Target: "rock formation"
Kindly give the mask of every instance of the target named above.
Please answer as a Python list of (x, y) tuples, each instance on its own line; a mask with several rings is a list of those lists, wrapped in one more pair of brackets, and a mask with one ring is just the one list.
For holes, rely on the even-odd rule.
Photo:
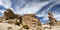
[(11, 9), (7, 9), (4, 13), (4, 18), (9, 19), (10, 19), (19, 18), (17, 19), (21, 18), (21, 16), (17, 14), (14, 14), (12, 10)]
[(18, 20), (20, 25), (22, 22), (22, 16), (21, 16), (17, 14), (15, 14), (14, 17), (16, 19), (20, 19)]
[(54, 18), (52, 13), (50, 12), (48, 12), (48, 16), (50, 23), (50, 25), (53, 25), (57, 23), (56, 19)]
[[(31, 28), (30, 30), (32, 30), (32, 28), (36, 27), (35, 28), (37, 27), (41, 29), (41, 23), (38, 18), (35, 18), (35, 14), (25, 14), (24, 16), (22, 16), (22, 23), (23, 25), (28, 25), (30, 29)], [(33, 30), (34, 30), (34, 29)]]
[[(17, 14), (14, 14), (12, 10), (11, 9), (7, 9), (4, 13), (5, 14), (1, 17), (0, 18), (1, 22), (0, 20), (0, 30), (3, 29), (1, 30), (6, 30), (4, 29), (9, 30), (44, 30), (48, 28), (51, 30), (50, 26), (53, 25), (59, 25), (60, 27), (60, 20), (59, 22), (57, 21), (56, 20), (53, 16), (54, 15), (50, 12), (48, 12), (48, 16), (50, 23), (51, 24), (47, 23), (43, 25), (41, 23), (39, 18), (37, 18), (35, 14), (26, 14), (22, 16)], [(7, 27), (6, 28), (6, 26), (7, 26)], [(55, 26), (54, 27), (55, 29)]]
[(12, 10), (11, 9), (7, 9), (4, 13), (4, 16), (1, 17), (2, 22), (10, 24), (14, 24), (20, 26), (20, 24), (23, 28), (31, 30), (42, 30), (41, 22), (40, 21), (36, 16), (35, 14), (26, 14), (22, 16), (18, 15), (19, 14), (14, 14)]
[(13, 19), (14, 18), (14, 14), (12, 10), (11, 9), (7, 9), (4, 13), (4, 17), (6, 20), (9, 19)]
[(12, 24), (13, 23), (18, 24), (16, 25), (21, 24), (22, 20), (22, 17), (20, 15), (16, 14), (15, 15), (11, 9), (7, 9), (4, 13), (4, 16), (1, 17), (1, 19), (4, 23), (4, 21)]
[(35, 14), (24, 14), (24, 16), (28, 16), (35, 17)]

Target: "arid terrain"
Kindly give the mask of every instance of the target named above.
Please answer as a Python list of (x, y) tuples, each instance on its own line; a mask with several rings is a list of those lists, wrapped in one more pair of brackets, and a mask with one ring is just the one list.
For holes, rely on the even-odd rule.
[(56, 20), (51, 12), (48, 12), (48, 16), (50, 23), (42, 24), (41, 23), (39, 20), (41, 19), (37, 18), (35, 14), (26, 14), (22, 16), (17, 14), (14, 14), (12, 10), (11, 9), (7, 9), (4, 13), (5, 14), (1, 17), (0, 18), (0, 30), (60, 30), (60, 22), (59, 22)]

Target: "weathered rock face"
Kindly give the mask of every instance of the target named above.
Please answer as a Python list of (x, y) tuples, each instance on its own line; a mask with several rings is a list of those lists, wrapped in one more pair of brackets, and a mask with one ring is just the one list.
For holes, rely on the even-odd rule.
[(3, 21), (7, 21), (5, 22), (13, 24), (11, 23), (13, 23), (18, 25), (22, 23), (22, 17), (20, 15), (16, 14), (15, 15), (11, 9), (8, 9), (4, 12), (4, 16), (1, 17), (2, 22)]
[(4, 13), (4, 16), (1, 17), (1, 20), (4, 20), (2, 22), (10, 24), (20, 25), (19, 26), (21, 25), (23, 29), (36, 30), (42, 30), (41, 23), (38, 18), (37, 18), (35, 14), (26, 14), (22, 16), (18, 15), (19, 14), (14, 14), (12, 10), (11, 9), (7, 9)]
[(30, 30), (35, 27), (36, 28), (37, 27), (41, 27), (41, 24), (38, 18), (35, 18), (35, 14), (24, 14), (26, 15), (22, 16), (22, 24), (24, 25), (28, 25), (30, 27), (28, 28), (32, 28)]
[(56, 24), (57, 21), (56, 20), (53, 16), (54, 15), (50, 12), (48, 12), (48, 16), (50, 23), (50, 25), (52, 25)]
[(9, 19), (14, 18), (14, 14), (12, 10), (11, 9), (7, 9), (4, 13), (4, 18)]
[[(16, 19), (20, 19), (16, 21), (19, 21), (19, 24), (23, 23), (22, 22), (22, 16), (21, 16), (17, 14), (15, 14), (14, 17)], [(16, 22), (16, 24), (17, 24), (17, 23)]]
[(14, 18), (21, 19), (22, 21), (22, 16), (17, 14), (14, 14)]
[(35, 14), (26, 14), (23, 16), (28, 16), (35, 17)]

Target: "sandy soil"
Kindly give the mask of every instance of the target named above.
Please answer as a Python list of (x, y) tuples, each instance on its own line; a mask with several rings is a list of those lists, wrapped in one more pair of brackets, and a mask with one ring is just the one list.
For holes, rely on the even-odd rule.
[[(21, 27), (23, 26), (19, 26), (12, 24), (4, 23), (0, 23), (0, 30), (26, 30)], [(45, 29), (43, 30), (60, 30), (60, 26), (53, 26), (47, 25), (43, 25), (41, 26)]]

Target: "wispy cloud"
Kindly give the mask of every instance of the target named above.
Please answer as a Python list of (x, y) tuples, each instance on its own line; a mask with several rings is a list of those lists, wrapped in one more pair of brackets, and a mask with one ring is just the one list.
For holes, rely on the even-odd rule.
[[(41, 9), (41, 8), (47, 4), (48, 4), (48, 2), (44, 2), (40, 3), (40, 2), (35, 3), (33, 2), (28, 2), (30, 3), (26, 4), (27, 5), (23, 8), (21, 10), (19, 6), (15, 6), (16, 10), (15, 8), (16, 12), (16, 13), (23, 14), (30, 14), (28, 13), (32, 14), (30, 13), (35, 13)], [(16, 9), (16, 7), (17, 7), (17, 8)], [(17, 10), (18, 10), (18, 11), (17, 12)]]
[(2, 5), (6, 8), (10, 8), (11, 6), (11, 0), (0, 0), (0, 5)]

